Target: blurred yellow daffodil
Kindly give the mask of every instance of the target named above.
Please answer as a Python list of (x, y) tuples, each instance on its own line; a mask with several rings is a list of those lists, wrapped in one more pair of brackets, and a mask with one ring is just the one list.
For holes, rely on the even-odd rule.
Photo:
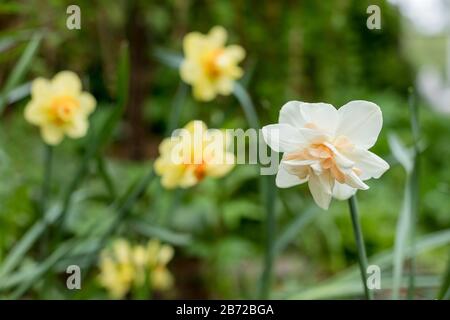
[(232, 140), (224, 131), (216, 129), (210, 129), (201, 121), (195, 120), (190, 122), (182, 129), (177, 130), (171, 137), (163, 140), (159, 147), (160, 156), (155, 162), (155, 170), (158, 175), (163, 176), (161, 182), (164, 187), (169, 189), (178, 187), (187, 188), (195, 185), (206, 177), (222, 177), (231, 171), (234, 166), (235, 160), (234, 154), (227, 151), (228, 147)]
[(31, 100), (27, 105), (25, 109), (25, 119), (32, 124), (40, 127), (42, 137), (45, 142), (50, 145), (56, 145), (60, 143), (66, 135), (72, 138), (79, 138), (86, 135), (88, 128), (88, 116), (92, 113), (96, 106), (96, 102), (93, 96), (86, 92), (82, 92), (82, 86), (79, 77), (74, 73), (70, 71), (62, 71), (55, 75), (53, 79), (49, 80), (42, 78), (37, 78), (32, 82), (31, 91)]
[(99, 280), (101, 285), (105, 287), (113, 298), (120, 299), (124, 297), (130, 292), (133, 287), (141, 287), (147, 284), (154, 290), (164, 291), (171, 288), (173, 284), (173, 276), (167, 268), (167, 265), (173, 257), (174, 251), (171, 246), (162, 244), (157, 240), (150, 240), (146, 246), (140, 245), (132, 245), (124, 239), (118, 239), (113, 243), (112, 247), (104, 250), (100, 256), (100, 271)]
[(183, 41), (184, 59), (181, 65), (180, 72), (182, 80), (193, 86), (193, 94), (196, 99), (203, 101), (209, 101), (215, 98), (217, 94), (226, 95), (231, 94), (235, 80), (239, 79), (243, 74), (243, 70), (237, 65), (245, 58), (245, 51), (241, 46), (235, 45), (225, 46), (227, 38), (227, 32), (223, 27), (217, 26), (211, 29), (207, 35), (202, 34), (198, 32), (192, 32), (186, 35)]

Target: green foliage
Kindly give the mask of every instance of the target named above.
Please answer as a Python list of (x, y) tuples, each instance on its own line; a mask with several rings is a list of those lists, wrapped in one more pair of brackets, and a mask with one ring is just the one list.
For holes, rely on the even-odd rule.
[[(361, 220), (370, 263), (382, 263), (389, 289), (397, 290), (404, 285), (404, 277), (392, 267), (397, 222), (402, 211), (402, 191), (407, 181), (402, 165), (411, 171), (408, 146), (412, 146), (406, 90), (414, 83), (415, 67), (433, 58), (442, 67), (443, 57), (428, 57), (421, 44), (429, 40), (408, 30), (404, 34), (398, 13), (387, 1), (350, 0), (332, 1), (263, 1), (256, 6), (252, 1), (77, 1), (82, 11), (82, 30), (69, 30), (65, 27), (66, 7), (72, 2), (63, 0), (48, 1), (28, 0), (21, 3), (10, 1), (0, 4), (1, 25), (0, 42), (0, 297), (55, 298), (108, 298), (98, 284), (96, 264), (99, 252), (109, 240), (119, 235), (134, 240), (159, 239), (176, 247), (175, 259), (171, 269), (175, 276), (175, 290), (160, 297), (203, 298), (255, 298), (265, 248), (267, 216), (260, 192), (258, 167), (253, 165), (238, 166), (224, 179), (209, 179), (188, 190), (163, 190), (151, 170), (161, 139), (174, 128), (194, 119), (204, 120), (211, 127), (255, 127), (276, 121), (280, 107), (288, 100), (325, 101), (338, 106), (355, 99), (372, 100), (383, 109), (384, 126), (374, 152), (389, 160), (392, 168), (379, 180), (369, 181), (370, 192), (359, 192)], [(317, 298), (362, 297), (355, 261), (357, 254), (346, 204), (335, 200), (327, 213), (314, 206), (306, 185), (279, 191), (274, 202), (274, 280), (271, 297)], [(421, 127), (420, 207), (418, 211), (417, 235), (425, 235), (419, 245), (417, 288), (424, 297), (435, 298), (440, 282), (436, 280), (447, 266), (438, 247), (448, 245), (450, 160), (448, 117), (435, 114), (426, 104), (419, 103)], [(31, 80), (38, 76), (49, 77), (63, 69), (75, 70), (82, 78), (84, 87), (96, 97), (99, 106), (90, 120), (91, 127), (88, 137), (75, 141), (66, 141), (53, 151), (53, 170), (47, 215), (51, 217), (51, 228), (39, 211), (39, 198), (44, 166), (41, 141), (37, 130), (24, 121), (23, 110)], [(183, 35), (190, 31), (207, 32), (213, 25), (222, 25), (229, 31), (230, 41), (246, 48), (245, 73), (233, 97), (220, 97), (212, 102), (200, 103), (191, 98), (190, 88), (181, 82), (176, 67), (180, 63)], [(71, 292), (65, 288), (65, 267), (72, 263), (83, 265), (83, 291)], [(368, 4), (379, 4), (382, 11), (382, 31), (373, 31), (365, 28)], [(396, 259), (409, 257), (407, 243), (400, 243)], [(448, 275), (441, 288), (440, 299), (448, 292)], [(58, 219), (58, 212), (67, 218), (62, 226), (52, 223)], [(433, 39), (433, 47), (442, 48), (443, 39)], [(399, 49), (403, 45), (410, 49), (406, 57)]]

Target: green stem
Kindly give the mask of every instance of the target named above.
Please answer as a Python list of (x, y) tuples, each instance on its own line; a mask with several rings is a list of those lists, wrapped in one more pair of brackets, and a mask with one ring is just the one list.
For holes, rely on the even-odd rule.
[(409, 178), (410, 186), (411, 213), (410, 226), (410, 237), (412, 254), (410, 260), (410, 267), (408, 291), (408, 299), (414, 299), (416, 267), (416, 250), (415, 246), (416, 228), (420, 203), (419, 202), (419, 176), (420, 154), (420, 149), (419, 145), (420, 133), (418, 110), (415, 94), (413, 89), (411, 87), (409, 94), (409, 105), (411, 116), (411, 126), (414, 144), (413, 166), (410, 180)]
[[(260, 279), (259, 294), (259, 299), (266, 299), (270, 297), (270, 291), (272, 280), (272, 274), (275, 255), (275, 233), (276, 229), (275, 208), (276, 189), (272, 178), (261, 175), (260, 178), (260, 188), (262, 201), (265, 205), (266, 211), (266, 222), (265, 226), (266, 236), (266, 250), (263, 263), (263, 271)], [(260, 129), (260, 122), (253, 103), (250, 96), (244, 87), (239, 82), (235, 82), (234, 91), (235, 98), (239, 101), (250, 127), (256, 129)]]
[[(53, 151), (53, 147), (46, 144), (44, 146), (43, 168), (44, 167), (42, 184), (41, 189), (39, 203), (39, 213), (42, 219), (44, 219), (46, 214), (48, 198), (50, 193), (51, 185), (52, 173)], [(48, 247), (49, 241), (49, 236), (48, 232), (45, 232), (42, 241), (40, 245), (40, 250), (42, 255), (46, 255)]]
[(447, 265), (445, 272), (443, 276), (442, 283), (441, 287), (438, 293), (437, 299), (443, 300), (442, 299), (446, 300), (450, 299), (450, 249), (449, 251)]
[(51, 183), (53, 155), (53, 149), (50, 145), (45, 145), (44, 148), (44, 158), (43, 156), (44, 161), (43, 166), (44, 164), (44, 170), (41, 190), (39, 203), (40, 209), (40, 213), (42, 217), (44, 216), (47, 208), (47, 204), (48, 198), (50, 191)]
[(97, 165), (98, 171), (108, 191), (110, 197), (113, 201), (116, 197), (116, 190), (114, 184), (106, 166), (105, 161), (101, 155), (97, 156)]
[(266, 244), (265, 242), (266, 250), (264, 258), (264, 266), (260, 284), (259, 299), (266, 299), (270, 298), (270, 290), (272, 282), (273, 266), (275, 258), (275, 247), (276, 241), (275, 236), (276, 230), (275, 207), (276, 190), (273, 186), (274, 182), (271, 176), (261, 176), (261, 188), (263, 191), (260, 195), (265, 196), (266, 218)]
[(351, 217), (353, 230), (358, 251), (358, 256), (360, 271), (366, 298), (368, 300), (373, 300), (373, 295), (372, 291), (368, 288), (367, 281), (367, 272), (368, 262), (365, 249), (363, 236), (360, 224), (358, 213), (357, 203), (356, 196), (352, 196), (348, 201), (349, 205), (349, 209)]
[(172, 105), (172, 109), (170, 115), (166, 136), (170, 136), (173, 130), (174, 130), (178, 127), (181, 114), (182, 108), (185, 103), (188, 92), (189, 87), (183, 82), (181, 81), (178, 88), (174, 99)]

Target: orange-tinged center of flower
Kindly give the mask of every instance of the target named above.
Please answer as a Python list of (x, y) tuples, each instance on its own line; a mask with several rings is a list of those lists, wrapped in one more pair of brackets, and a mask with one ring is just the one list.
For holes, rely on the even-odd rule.
[(199, 181), (203, 180), (206, 176), (206, 164), (204, 163), (201, 164), (196, 166), (194, 173), (196, 177)]
[(213, 50), (209, 52), (204, 56), (203, 63), (205, 71), (208, 77), (213, 79), (218, 77), (221, 73), (221, 69), (219, 64), (219, 60), (221, 56), (224, 52), (224, 48), (219, 48)]
[[(336, 162), (336, 156), (332, 149), (323, 143), (317, 143), (311, 145), (307, 148), (302, 149), (302, 150), (289, 153), (285, 155), (284, 159), (288, 161), (291, 160), (311, 160), (316, 161), (316, 164), (320, 166), (323, 171), (328, 171), (334, 179), (341, 183), (345, 183), (345, 175), (338, 166)], [(308, 170), (295, 170), (301, 174), (300, 178), (304, 178), (308, 174)], [(360, 174), (360, 169), (354, 168), (355, 173)]]
[(49, 116), (52, 122), (58, 125), (62, 125), (72, 120), (76, 112), (79, 107), (79, 102), (74, 98), (70, 96), (61, 96), (56, 98), (51, 102), (49, 110)]

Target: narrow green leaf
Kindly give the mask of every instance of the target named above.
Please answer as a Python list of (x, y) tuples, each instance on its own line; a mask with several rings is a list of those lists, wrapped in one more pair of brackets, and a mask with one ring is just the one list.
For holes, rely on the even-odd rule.
[[(410, 257), (413, 253), (418, 254), (443, 246), (450, 244), (450, 229), (429, 234), (417, 240), (414, 252), (411, 246), (408, 247), (405, 253), (405, 258)], [(313, 288), (315, 290), (319, 290), (324, 287), (337, 283), (344, 283), (356, 280), (359, 275), (359, 265), (353, 265), (342, 272), (324, 281)], [(369, 258), (370, 264), (372, 265), (376, 265), (382, 269), (392, 266), (394, 251), (391, 249)], [(298, 293), (290, 295), (290, 298), (296, 299), (303, 295), (306, 291), (313, 290), (309, 288)], [(363, 288), (360, 282), (361, 292), (362, 292)]]
[(25, 49), (22, 55), (9, 76), (3, 89), (0, 98), (0, 114), (2, 113), (7, 101), (10, 90), (17, 86), (23, 79), (38, 49), (40, 44), (43, 37), (42, 33), (39, 32), (34, 35), (32, 39)]
[[(353, 280), (345, 282), (332, 283), (322, 286), (316, 286), (306, 290), (298, 294), (292, 295), (288, 298), (294, 300), (309, 300), (332, 299), (341, 299), (361, 296), (363, 292), (362, 282)], [(417, 287), (422, 288), (435, 288), (439, 283), (439, 279), (435, 276), (424, 276), (417, 278)], [(388, 277), (383, 277), (383, 285), (380, 291), (390, 290), (392, 287), (392, 278)], [(407, 288), (407, 277), (403, 277), (400, 286), (402, 288)]]
[(233, 92), (236, 98), (240, 103), (242, 107), (247, 120), (249, 125), (253, 128), (255, 129), (259, 129), (260, 127), (259, 119), (252, 101), (249, 95), (246, 90), (239, 82), (235, 82), (234, 88)]
[(54, 206), (47, 213), (46, 217), (37, 221), (25, 234), (20, 240), (13, 248), (6, 257), (2, 264), (0, 268), (0, 280), (13, 270), (20, 262), (26, 253), (32, 246), (36, 240), (42, 234), (44, 230), (58, 218), (60, 213), (60, 209), (56, 206)]
[(392, 297), (394, 300), (399, 299), (400, 293), (400, 288), (403, 271), (405, 252), (407, 247), (410, 223), (411, 223), (411, 193), (409, 189), (409, 183), (406, 183), (404, 193), (404, 197), (400, 213), (397, 224), (394, 248), (393, 261), (393, 284)]
[(446, 300), (450, 299), (450, 250), (449, 252), (447, 266), (445, 272), (443, 276), (441, 287), (438, 294), (437, 298), (441, 300), (444, 299)]
[(172, 52), (166, 49), (160, 48), (156, 48), (153, 53), (153, 56), (161, 63), (171, 68), (175, 69), (179, 69), (181, 64), (183, 60), (183, 57), (177, 53)]
[(185, 246), (191, 243), (192, 238), (189, 234), (179, 233), (173, 231), (162, 227), (154, 226), (150, 224), (144, 220), (141, 219), (137, 219), (131, 222), (132, 227), (139, 233), (147, 237), (153, 237), (159, 239), (164, 242), (174, 245), (181, 246)]
[(11, 294), (11, 299), (18, 299), (26, 293), (32, 286), (38, 282), (39, 278), (43, 276), (47, 272), (62, 258), (66, 255), (73, 249), (74, 245), (74, 241), (69, 241), (60, 245), (49, 257), (39, 264), (37, 268), (33, 269), (32, 272), (27, 275), (24, 280), (18, 288)]
[(306, 209), (303, 213), (299, 214), (295, 217), (291, 223), (289, 223), (287, 227), (282, 231), (275, 244), (275, 248), (274, 249), (276, 254), (280, 254), (300, 233), (303, 228), (309, 224), (317, 214), (317, 206), (311, 206)]
[(392, 133), (388, 135), (388, 140), (390, 148), (392, 153), (396, 159), (403, 167), (408, 173), (412, 171), (413, 163), (412, 155), (411, 153), (405, 146), (401, 141), (396, 134)]

